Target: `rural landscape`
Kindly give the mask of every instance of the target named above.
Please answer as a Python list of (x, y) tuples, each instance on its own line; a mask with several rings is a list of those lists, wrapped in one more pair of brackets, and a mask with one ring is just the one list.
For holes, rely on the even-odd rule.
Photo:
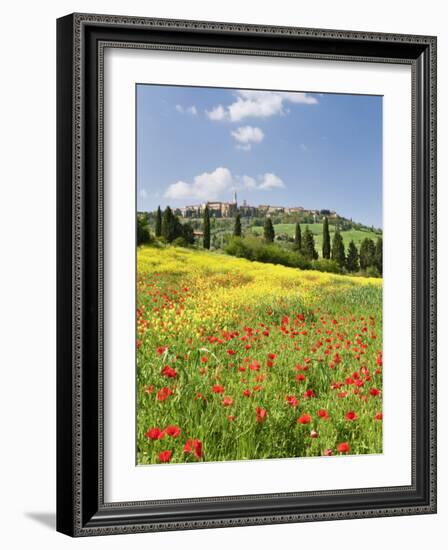
[[(383, 413), (382, 292), (383, 231), (373, 223), (364, 224), (354, 216), (343, 215), (325, 202), (320, 209), (308, 208), (281, 193), (287, 185), (271, 172), (254, 181), (229, 175), (223, 167), (203, 174), (192, 183), (178, 182), (166, 188), (161, 206), (142, 193), (136, 220), (137, 270), (136, 290), (137, 408), (136, 460), (139, 465), (306, 457), (328, 457), (381, 453)], [(179, 116), (199, 117), (190, 107), (176, 110)], [(216, 182), (223, 180), (231, 182), (216, 191)], [(268, 190), (270, 201), (260, 201)]]

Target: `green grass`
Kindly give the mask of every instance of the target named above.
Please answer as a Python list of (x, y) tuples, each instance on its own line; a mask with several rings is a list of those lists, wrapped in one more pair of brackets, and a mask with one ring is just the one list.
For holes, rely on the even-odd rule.
[[(379, 235), (373, 231), (365, 230), (349, 230), (340, 232), (344, 240), (344, 244), (346, 248), (352, 239), (358, 248), (362, 240), (367, 237), (375, 241)], [(309, 224), (308, 227), (315, 237), (315, 242), (318, 253), (321, 253), (322, 243), (323, 224), (317, 223), (315, 224)], [(295, 233), (295, 224), (274, 224), (275, 236), (283, 234), (293, 237)], [(263, 233), (263, 227), (253, 227), (252, 230), (254, 233), (261, 234)], [(330, 226), (330, 237), (334, 232), (334, 226)], [(302, 235), (307, 224), (301, 224)]]

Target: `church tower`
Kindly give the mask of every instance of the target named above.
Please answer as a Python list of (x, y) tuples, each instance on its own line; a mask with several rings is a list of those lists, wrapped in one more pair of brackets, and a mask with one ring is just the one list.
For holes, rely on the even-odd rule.
[(233, 201), (236, 206), (237, 204), (237, 193), (235, 189), (234, 194)]

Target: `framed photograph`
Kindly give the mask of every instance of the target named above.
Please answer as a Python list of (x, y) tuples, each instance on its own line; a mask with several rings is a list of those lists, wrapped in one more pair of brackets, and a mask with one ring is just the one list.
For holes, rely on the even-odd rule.
[(72, 14), (57, 20), (58, 361), (57, 530), (78, 536), (436, 513), (436, 37), (83, 14)]

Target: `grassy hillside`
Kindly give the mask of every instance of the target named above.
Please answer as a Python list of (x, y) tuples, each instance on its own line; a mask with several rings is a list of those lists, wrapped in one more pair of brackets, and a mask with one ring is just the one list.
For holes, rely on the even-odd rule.
[[(376, 241), (379, 235), (373, 231), (365, 230), (350, 230), (348, 231), (342, 231), (341, 233), (343, 237), (346, 248), (352, 239), (358, 248), (362, 240), (367, 237)], [(316, 223), (308, 225), (309, 228), (315, 237), (316, 248), (319, 253), (321, 252), (322, 244), (322, 238), (323, 224)], [(274, 227), (276, 235), (285, 234), (293, 237), (295, 232), (295, 224), (275, 224)], [(253, 227), (252, 229), (255, 233), (260, 234), (264, 231), (262, 227)], [(334, 232), (334, 226), (330, 226), (330, 237)], [(306, 226), (307, 225), (301, 224), (302, 234)]]
[(294, 269), (277, 265), (263, 264), (212, 252), (167, 246), (159, 248), (143, 247), (138, 248), (137, 308), (137, 453), (139, 464), (230, 460), (375, 453), (382, 452), (382, 281)]

